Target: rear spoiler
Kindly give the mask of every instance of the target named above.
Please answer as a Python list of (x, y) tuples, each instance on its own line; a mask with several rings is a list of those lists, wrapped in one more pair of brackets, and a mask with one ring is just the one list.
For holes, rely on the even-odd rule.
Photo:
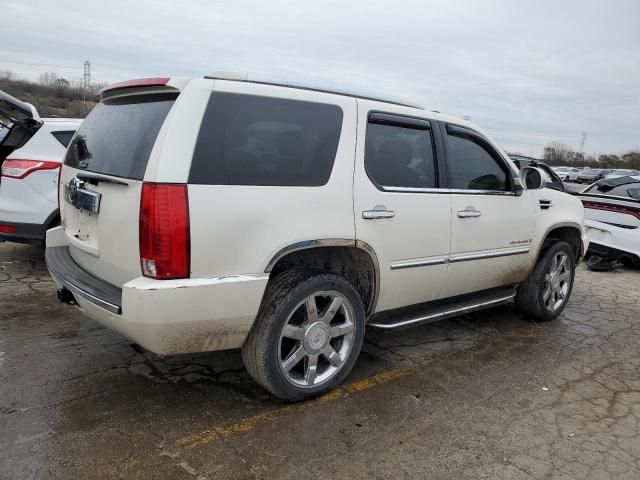
[(601, 193), (593, 193), (571, 192), (566, 192), (577, 197), (582, 201), (597, 200), (599, 199), (613, 201), (619, 201), (626, 202), (634, 204), (640, 204), (640, 199), (636, 199), (632, 197), (625, 197), (609, 195)]
[(135, 89), (150, 87), (167, 87), (170, 80), (170, 77), (154, 77), (148, 78), (134, 79), (111, 84), (101, 89), (98, 93), (99, 95), (103, 96), (111, 94), (118, 90)]

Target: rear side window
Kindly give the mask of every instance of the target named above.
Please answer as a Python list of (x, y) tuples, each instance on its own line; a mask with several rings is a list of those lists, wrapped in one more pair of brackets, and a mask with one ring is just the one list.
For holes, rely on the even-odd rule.
[(497, 153), (493, 152), (482, 141), (455, 128), (447, 126), (447, 160), (450, 188), (455, 189), (505, 191), (509, 188), (507, 167), (497, 160)]
[(395, 124), (368, 123), (366, 135), (365, 166), (367, 173), (373, 182), (380, 186), (389, 187), (435, 188), (436, 184), (435, 168), (432, 137), (430, 129), (411, 128)]
[(75, 132), (76, 131), (58, 131), (54, 132), (50, 132), (62, 146), (66, 148), (69, 144)]
[(225, 93), (213, 93), (210, 98), (197, 141), (188, 182), (194, 184), (225, 185), (293, 186), (321, 186), (328, 182), (334, 162), (339, 141), (343, 115), (340, 106), (267, 97)]
[(97, 173), (139, 180), (143, 179), (150, 154), (158, 133), (168, 113), (175, 101), (177, 94), (144, 94), (146, 95), (129, 96), (105, 100), (97, 105), (83, 122), (68, 149), (65, 159), (65, 165)]

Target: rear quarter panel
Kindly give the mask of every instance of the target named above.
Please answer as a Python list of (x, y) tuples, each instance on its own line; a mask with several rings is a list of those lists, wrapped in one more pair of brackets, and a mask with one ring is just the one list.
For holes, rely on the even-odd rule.
[(278, 97), (339, 105), (343, 112), (343, 126), (332, 172), (327, 185), (316, 187), (251, 186), (221, 185), (189, 185), (189, 202), (191, 226), (191, 259), (192, 277), (263, 272), (272, 258), (283, 248), (299, 241), (333, 238), (355, 240), (353, 209), (353, 176), (356, 134), (356, 102), (353, 98), (273, 86), (215, 80), (215, 91)]

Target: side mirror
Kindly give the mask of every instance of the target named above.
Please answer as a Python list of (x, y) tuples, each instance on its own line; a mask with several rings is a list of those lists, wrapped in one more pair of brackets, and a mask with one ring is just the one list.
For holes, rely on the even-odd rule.
[(519, 173), (519, 179), (522, 186), (526, 189), (530, 189), (530, 190), (543, 188), (544, 186), (543, 174), (538, 168), (529, 166), (521, 169)]

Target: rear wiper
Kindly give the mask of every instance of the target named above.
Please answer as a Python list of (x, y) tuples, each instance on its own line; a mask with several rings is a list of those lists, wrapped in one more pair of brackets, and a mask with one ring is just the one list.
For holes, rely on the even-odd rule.
[(129, 184), (125, 182), (101, 175), (85, 173), (79, 173), (75, 176), (79, 179), (91, 184), (96, 185), (101, 182), (104, 183), (110, 183), (112, 184), (128, 186)]

